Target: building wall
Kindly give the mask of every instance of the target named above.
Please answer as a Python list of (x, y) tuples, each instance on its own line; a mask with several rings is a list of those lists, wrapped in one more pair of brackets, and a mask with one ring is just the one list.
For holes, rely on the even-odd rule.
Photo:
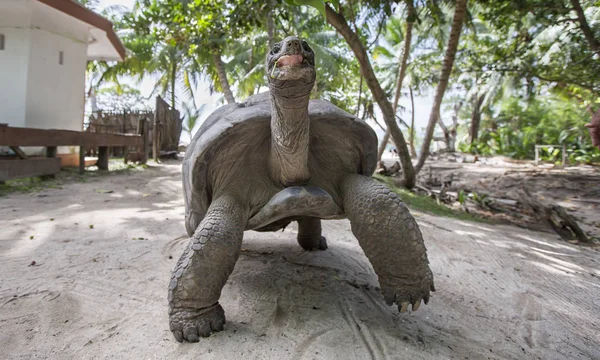
[[(30, 56), (28, 66), (26, 118), (26, 126), (34, 128), (58, 129), (82, 131), (85, 91), (85, 72), (87, 61), (87, 44), (62, 36), (54, 34), (45, 30), (33, 28), (31, 32), (30, 43)], [(62, 66), (58, 61), (62, 51)]]
[(0, 123), (6, 123), (12, 126), (24, 127), (26, 122), (26, 110), (27, 82), (31, 32), (30, 25), (32, 10), (31, 2), (26, 0), (0, 0), (0, 34), (4, 35), (4, 50), (0, 50), (0, 96)]

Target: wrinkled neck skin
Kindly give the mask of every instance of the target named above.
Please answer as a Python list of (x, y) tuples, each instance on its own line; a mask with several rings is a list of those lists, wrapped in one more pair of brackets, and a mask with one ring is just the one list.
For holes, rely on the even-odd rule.
[(305, 184), (310, 178), (310, 173), (308, 169), (309, 137), (309, 129), (310, 123), (308, 115), (308, 108), (310, 92), (299, 96), (285, 96), (294, 91), (281, 91), (271, 88), (271, 140), (270, 163), (270, 174), (272, 179), (285, 187)]

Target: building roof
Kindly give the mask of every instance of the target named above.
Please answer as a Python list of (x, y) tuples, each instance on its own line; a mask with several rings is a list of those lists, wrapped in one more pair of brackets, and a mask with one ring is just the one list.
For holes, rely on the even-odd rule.
[(93, 33), (94, 37), (88, 45), (88, 59), (93, 60), (112, 60), (123, 61), (126, 54), (125, 48), (114, 31), (112, 22), (72, 0), (37, 0), (37, 1), (65, 14), (81, 21), (99, 30)]

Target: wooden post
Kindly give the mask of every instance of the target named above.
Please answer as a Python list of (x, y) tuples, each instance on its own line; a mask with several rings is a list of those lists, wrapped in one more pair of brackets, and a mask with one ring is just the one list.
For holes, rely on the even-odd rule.
[(564, 143), (562, 146), (562, 166), (564, 167), (566, 164), (566, 157), (567, 159), (566, 150), (566, 146)]
[(99, 148), (97, 165), (99, 170), (108, 170), (109, 156), (108, 147), (104, 146), (100, 146)]
[(46, 148), (46, 157), (52, 158), (57, 156), (57, 147), (55, 146), (49, 146), (47, 147)]
[(139, 127), (142, 138), (143, 144), (141, 150), (141, 158), (140, 163), (142, 164), (146, 164), (148, 159), (148, 152), (149, 138), (148, 136), (149, 122), (148, 118), (144, 118), (139, 120)]
[[(55, 158), (57, 155), (57, 147), (55, 146), (50, 146), (46, 147), (46, 157), (49, 158)], [(51, 174), (47, 175), (43, 175), (41, 178), (45, 180), (48, 179), (53, 179), (56, 177), (55, 174)]]
[(158, 120), (159, 113), (158, 115), (159, 111), (160, 97), (158, 95), (156, 98), (154, 117), (153, 126), (153, 140), (152, 149), (153, 157), (154, 161), (158, 162), (160, 148), (158, 143), (159, 135), (159, 118)]
[[(126, 127), (127, 117), (127, 110), (123, 110), (123, 121), (122, 132), (123, 134), (127, 133)], [(122, 148), (122, 153), (124, 158), (125, 163), (127, 163), (128, 149), (127, 145)]]
[(85, 171), (85, 148), (82, 146), (80, 146), (79, 157), (79, 174), (83, 175)]

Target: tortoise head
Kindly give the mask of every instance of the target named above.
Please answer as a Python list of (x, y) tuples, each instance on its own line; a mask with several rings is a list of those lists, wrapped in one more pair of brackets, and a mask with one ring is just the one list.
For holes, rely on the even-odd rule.
[(299, 95), (308, 95), (312, 89), (316, 78), (315, 63), (315, 54), (306, 41), (302, 40), (295, 36), (291, 36), (274, 45), (267, 55), (267, 75), (269, 86), (272, 92), (278, 92), (278, 90), (282, 90), (291, 97)]

